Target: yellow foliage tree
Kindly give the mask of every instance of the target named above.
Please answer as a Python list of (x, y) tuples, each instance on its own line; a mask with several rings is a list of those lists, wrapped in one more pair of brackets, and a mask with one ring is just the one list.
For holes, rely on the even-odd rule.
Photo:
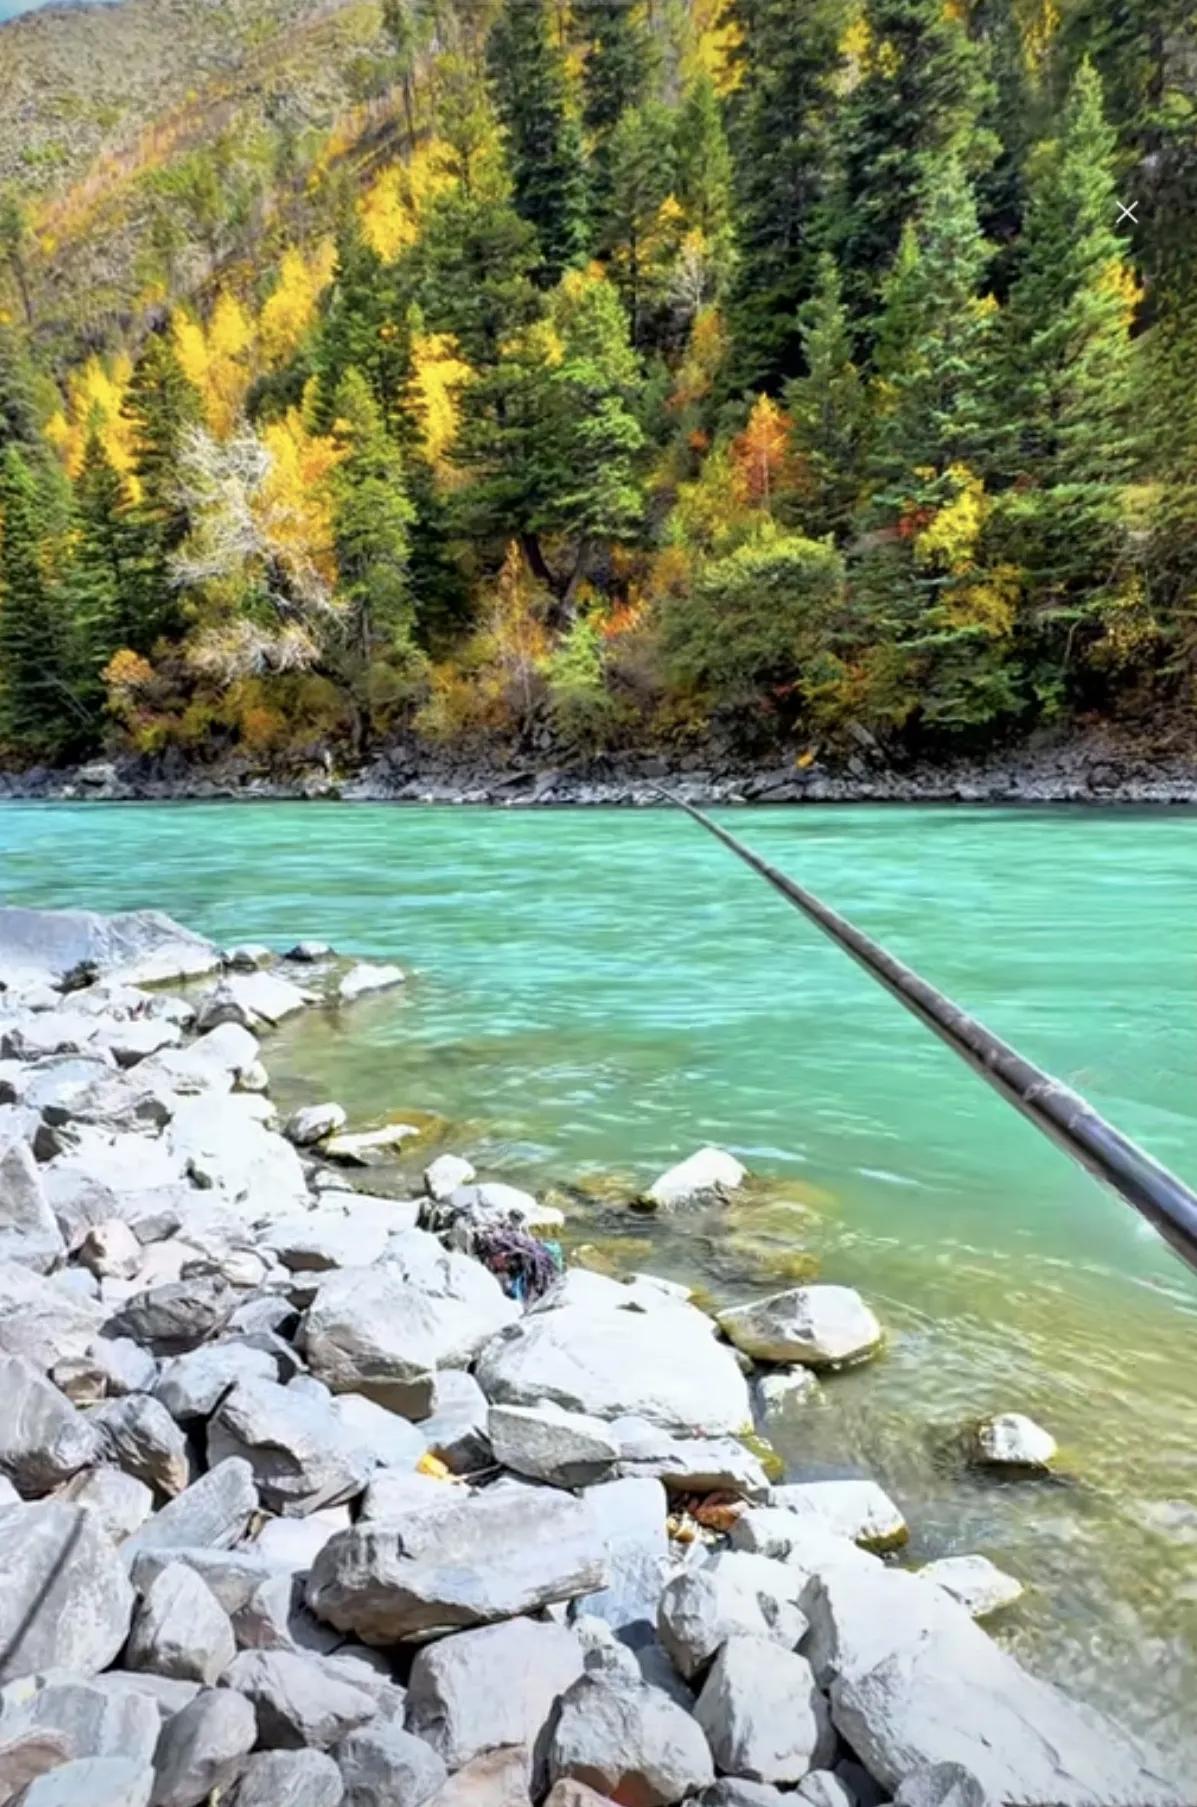
[(458, 395), (473, 374), (470, 365), (459, 356), (456, 339), (451, 335), (440, 333), (415, 333), (411, 342), (412, 393), (420, 418), (424, 454), (441, 477), (459, 476), (448, 463), (447, 454), (456, 437), (459, 421)]
[(264, 425), (260, 435), (269, 455), (269, 467), (255, 503), (269, 540), (281, 562), (294, 572), (315, 571), (330, 592), (335, 588), (337, 572), (334, 550), (329, 478), (344, 454), (333, 438), (310, 432), (299, 409), (291, 408), (282, 419)]
[(415, 147), (408, 161), (394, 163), (385, 168), (358, 203), (363, 236), (377, 255), (389, 263), (418, 238), (422, 218), (431, 202), (455, 184), (453, 147), (436, 138)]
[(175, 347), (182, 370), (200, 394), (208, 424), (218, 437), (228, 437), (243, 410), (246, 393), (256, 371), (256, 337), (251, 316), (237, 297), (223, 291), (214, 305), (207, 327), (191, 314), (178, 310), (172, 322)]
[(114, 469), (125, 479), (130, 494), (136, 500), (140, 491), (133, 473), (132, 428), (121, 411), (132, 373), (132, 361), (125, 353), (109, 361), (94, 356), (68, 379), (66, 405), (51, 416), (44, 430), (72, 478), (77, 478), (82, 467), (86, 445), (92, 432), (97, 435)]
[(335, 243), (325, 238), (308, 257), (297, 247), (290, 247), (283, 257), (276, 286), (262, 307), (258, 328), (258, 336), (261, 355), (268, 366), (276, 367), (284, 363), (295, 353), (312, 325), (320, 297), (331, 281), (336, 257)]
[(760, 394), (754, 404), (744, 431), (733, 440), (731, 450), (734, 471), (742, 498), (769, 513), (780, 495), (793, 487), (794, 476), (789, 417), (767, 394)]

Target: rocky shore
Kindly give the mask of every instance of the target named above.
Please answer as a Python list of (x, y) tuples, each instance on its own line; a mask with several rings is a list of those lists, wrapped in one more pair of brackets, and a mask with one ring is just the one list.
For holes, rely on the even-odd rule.
[(1102, 732), (1062, 741), (1044, 740), (983, 759), (937, 764), (891, 764), (867, 738), (851, 756), (802, 767), (791, 758), (753, 763), (709, 751), (675, 759), (661, 755), (609, 756), (583, 762), (564, 760), (546, 750), (536, 757), (443, 755), (399, 745), (359, 770), (338, 774), (320, 765), (274, 773), (243, 759), (196, 767), (175, 756), (94, 761), (82, 767), (0, 773), (0, 800), (335, 800), (456, 805), (645, 807), (661, 804), (660, 784), (693, 804), (921, 803), (1197, 805), (1197, 754), (1165, 751)]
[[(1015, 1599), (1020, 1587), (978, 1556), (902, 1568), (903, 1516), (873, 1481), (783, 1481), (769, 1463), (769, 1422), (883, 1347), (884, 1327), (860, 1295), (839, 1285), (807, 1285), (708, 1316), (676, 1284), (644, 1272), (622, 1282), (561, 1262), (559, 1212), (512, 1186), (480, 1180), (463, 1155), (439, 1155), (411, 1199), (386, 1191), (386, 1162), (414, 1131), (398, 1122), (352, 1129), (338, 1103), (318, 1101), (277, 1123), (262, 1046), (277, 1021), (404, 983), (400, 969), (348, 962), (316, 943), (222, 951), (162, 916), (0, 911), (0, 1807), (739, 1807), (998, 1807), (998, 1803), (1166, 1805), (1182, 1798), (1134, 1736), (1030, 1674), (976, 1623)], [(640, 1208), (668, 1212), (737, 1189), (745, 1175), (729, 1154), (706, 1148), (647, 1186)], [(1016, 1473), (1051, 1463), (1052, 1440), (1014, 1411), (977, 1428), (974, 1458)]]

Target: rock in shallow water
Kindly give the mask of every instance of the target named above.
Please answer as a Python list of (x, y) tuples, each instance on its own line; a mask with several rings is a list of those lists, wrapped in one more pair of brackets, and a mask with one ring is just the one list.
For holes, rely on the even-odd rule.
[(362, 1524), (332, 1539), (317, 1557), (308, 1580), (307, 1602), (317, 1616), (371, 1644), (383, 1645), (432, 1632), (490, 1623), (588, 1593), (606, 1581), (602, 1533), (586, 1503), (563, 1493), (520, 1486), (513, 1482), (464, 1499), (452, 1494), (443, 1506), (414, 1509), (399, 1522)]
[(1057, 1452), (1056, 1440), (1032, 1419), (1020, 1413), (1003, 1413), (983, 1421), (976, 1427), (974, 1437), (974, 1459), (981, 1464), (1013, 1470), (1044, 1471), (1050, 1466)]
[(881, 1552), (897, 1548), (907, 1541), (910, 1532), (900, 1510), (876, 1482), (862, 1478), (847, 1478), (778, 1485), (770, 1489), (769, 1504), (825, 1526), (828, 1530), (851, 1540), (867, 1551)]
[(1025, 1590), (1021, 1582), (999, 1569), (985, 1557), (977, 1554), (940, 1559), (924, 1565), (918, 1572), (921, 1578), (941, 1587), (974, 1618), (983, 1618), (1016, 1602), (1023, 1596)]
[(818, 1285), (797, 1288), (718, 1313), (719, 1326), (735, 1345), (756, 1360), (784, 1363), (803, 1363), (813, 1367), (837, 1367), (865, 1359), (878, 1350), (883, 1336), (878, 1320), (856, 1291), (847, 1287)]
[(406, 974), (395, 965), (360, 962), (343, 975), (337, 986), (337, 998), (342, 1002), (351, 1002), (364, 995), (392, 988), (405, 982)]
[(721, 1198), (741, 1187), (747, 1175), (746, 1170), (736, 1158), (725, 1151), (714, 1147), (705, 1147), (659, 1176), (644, 1194), (644, 1203), (651, 1207), (668, 1210)]

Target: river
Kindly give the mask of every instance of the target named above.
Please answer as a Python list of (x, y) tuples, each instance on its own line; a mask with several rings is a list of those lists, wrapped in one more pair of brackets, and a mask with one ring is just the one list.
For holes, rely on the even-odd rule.
[[(884, 1317), (890, 1340), (883, 1360), (832, 1382), (783, 1447), (793, 1473), (873, 1472), (911, 1519), (913, 1558), (979, 1549), (1029, 1584), (1029, 1594), (994, 1630), (1037, 1667), (1155, 1738), (1187, 1781), (1197, 1773), (1197, 1281), (1128, 1209), (1073, 1167), (761, 883), (683, 817), (657, 811), (512, 811), (289, 804), (51, 805), (0, 805), (0, 899), (46, 906), (159, 907), (223, 941), (312, 938), (407, 965), (408, 987), (337, 1015), (296, 1020), (266, 1052), (280, 1101), (336, 1097), (357, 1120), (428, 1113), (424, 1150), (457, 1147), (496, 1174), (563, 1191), (584, 1260), (682, 1275), (723, 1301), (810, 1271), (859, 1287)], [(726, 812), (736, 830), (1052, 1072), (1077, 1086), (1159, 1159), (1197, 1180), (1197, 817), (1188, 812), (859, 807)], [(672, 1160), (709, 1140), (732, 1148), (758, 1176), (747, 1201), (729, 1211), (658, 1223), (628, 1213), (625, 1198)], [(1060, 1440), (1059, 1477), (1040, 1483), (983, 1483), (961, 1463), (956, 1434), (967, 1419), (997, 1408), (1027, 1410)]]

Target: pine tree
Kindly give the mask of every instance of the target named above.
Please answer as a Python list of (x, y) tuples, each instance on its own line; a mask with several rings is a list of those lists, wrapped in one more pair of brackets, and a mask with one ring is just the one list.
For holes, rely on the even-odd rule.
[(832, 533), (841, 541), (849, 529), (863, 484), (868, 402), (865, 386), (853, 358), (852, 336), (833, 258), (823, 253), (817, 268), (814, 293), (800, 310), (799, 326), (805, 374), (786, 385), (785, 398), (791, 421), (790, 444), (803, 469), (800, 526), (812, 538)]
[(413, 255), (413, 281), (418, 303), (429, 330), (453, 334), (464, 359), (482, 370), (499, 361), (506, 338), (519, 332), (542, 314), (545, 301), (532, 280), (537, 258), (536, 234), (505, 200), (450, 191), (436, 202), (426, 219), (424, 233)]
[(1020, 267), (1007, 314), (1009, 379), (1017, 430), (1010, 474), (1040, 483), (1116, 482), (1127, 474), (1134, 453), (1130, 425), (1130, 321), (1136, 295), (1123, 241), (1115, 231), (1114, 135), (1104, 122), (1100, 79), (1087, 61), (1073, 80), (1057, 138), (1042, 147), (1032, 166), (1026, 227), (1020, 250)]
[(934, 205), (933, 187), (949, 153), (962, 160), (971, 174), (987, 165), (997, 148), (978, 125), (988, 97), (979, 48), (971, 41), (961, 11), (938, 0), (866, 0), (864, 19), (869, 36), (862, 78), (844, 103), (837, 130), (838, 174), (827, 222), (827, 240), (839, 264), (846, 302), (857, 323), (866, 323), (876, 308), (881, 283), (896, 256), (904, 224), (922, 208)]
[(408, 298), (397, 267), (386, 265), (363, 237), (355, 210), (345, 215), (338, 236), (333, 282), (316, 341), (314, 356), (317, 385), (313, 416), (317, 431), (328, 432), (336, 415), (336, 398), (347, 371), (354, 369), (364, 378), (390, 432), (403, 441), (412, 426), (403, 411), (402, 400), (410, 374), (410, 343), (407, 325)]
[(552, 38), (547, 0), (505, 0), (488, 42), (488, 65), (497, 108), (506, 133), (516, 210), (535, 229), (540, 250), (539, 279), (548, 287), (584, 255), (586, 244), (586, 176), (580, 128), (569, 107), (563, 59)]
[(411, 661), (414, 618), (408, 575), (414, 510), (406, 492), (401, 452), (386, 427), (367, 380), (351, 367), (341, 379), (336, 398), (336, 436), (343, 454), (334, 476), (333, 530), (344, 619), (339, 638), (343, 651), (338, 673), (356, 704), (355, 752), (360, 758), (372, 733), (369, 677), (374, 660), (381, 659), (400, 667)]
[(797, 308), (812, 289), (816, 232), (825, 209), (830, 170), (830, 143), (843, 58), (839, 46), (845, 12), (838, 0), (812, 0), (797, 9), (791, 0), (735, 0), (730, 16), (739, 29), (739, 85), (732, 98), (731, 139), (736, 178), (739, 261), (730, 310), (735, 343), (734, 379), (741, 388), (770, 387), (798, 371)]
[(615, 287), (605, 279), (579, 275), (565, 280), (557, 300), (556, 320), (563, 344), (562, 360), (552, 373), (553, 469), (544, 484), (549, 503), (543, 525), (571, 537), (576, 551), (564, 598), (567, 611), (600, 543), (631, 539), (643, 513), (643, 495), (636, 464), (646, 439), (635, 410), (641, 384), (638, 362), (630, 342), (628, 320)]
[(134, 518), (145, 550), (136, 621), (126, 623), (132, 629), (128, 643), (137, 651), (149, 651), (159, 637), (175, 634), (180, 626), (178, 599), (169, 563), (188, 532), (187, 510), (180, 499), (178, 481), (179, 454), (188, 434), (199, 426), (203, 415), (200, 397), (183, 372), (172, 343), (166, 334), (154, 334), (147, 340), (134, 367), (123, 410), (131, 429), (134, 471), (141, 492)]
[(718, 276), (722, 281), (730, 267), (733, 238), (733, 165), (720, 105), (711, 77), (701, 72), (686, 90), (675, 116), (673, 138), (676, 194), (690, 229), (699, 232)]
[(590, 140), (592, 212), (597, 219), (605, 216), (610, 200), (610, 138), (624, 112), (643, 103), (652, 82), (655, 45), (636, 7), (625, 0), (592, 0), (582, 16), (586, 32), (586, 52), (583, 70), (583, 122)]
[(0, 453), (0, 733), (19, 752), (35, 758), (56, 758), (79, 740), (85, 716), (75, 693), (67, 633), (57, 587), (50, 570), (48, 550), (52, 535), (51, 513), (34, 471), (20, 450), (11, 445)]
[(75, 545), (66, 583), (66, 600), (78, 649), (86, 702), (99, 707), (99, 674), (114, 652), (126, 647), (145, 652), (150, 644), (143, 633), (144, 594), (153, 551), (143, 515), (134, 507), (125, 484), (111, 462), (97, 434), (89, 435), (75, 489)]
[(654, 250), (661, 210), (671, 192), (673, 181), (670, 117), (662, 105), (651, 103), (625, 111), (614, 129), (609, 146), (609, 192), (606, 212), (600, 224), (599, 244), (629, 313), (634, 345), (643, 342), (646, 318), (655, 295)]

